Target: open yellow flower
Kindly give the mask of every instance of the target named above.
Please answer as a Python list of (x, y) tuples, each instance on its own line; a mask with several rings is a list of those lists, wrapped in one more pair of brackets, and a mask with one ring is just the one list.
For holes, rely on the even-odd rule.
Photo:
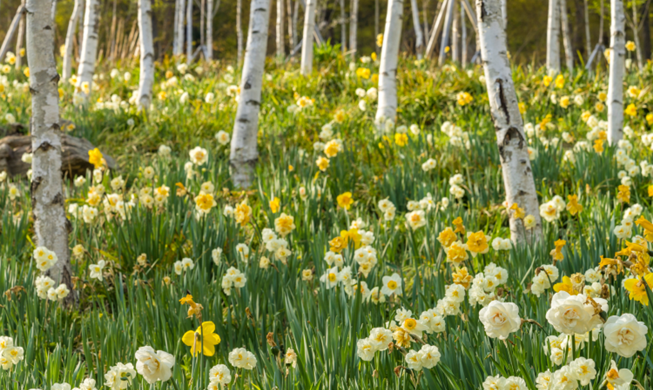
[(580, 212), (582, 211), (583, 207), (578, 202), (578, 196), (576, 195), (569, 195), (568, 198), (569, 202), (566, 207), (569, 212), (571, 215), (575, 215)]
[(280, 199), (276, 197), (272, 197), (274, 198), (269, 202), (269, 206), (272, 212), (272, 213), (276, 213), (279, 211), (280, 207)]
[(633, 104), (629, 104), (625, 110), (624, 113), (632, 117), (637, 115), (637, 107)]
[(182, 342), (191, 348), (191, 355), (196, 356), (201, 350), (204, 356), (213, 356), (215, 353), (215, 346), (221, 342), (219, 335), (215, 334), (215, 325), (212, 321), (202, 322), (200, 327), (195, 331), (189, 331), (184, 334), (182, 338)]
[(337, 196), (337, 202), (338, 206), (343, 208), (347, 210), (349, 210), (354, 201), (353, 200), (351, 192), (346, 192)]
[(644, 283), (646, 283), (649, 288), (653, 288), (653, 273), (650, 273), (642, 278), (636, 279), (628, 279), (624, 281), (624, 288), (630, 293), (628, 298), (639, 302), (648, 307), (649, 301), (648, 297)]
[(104, 161), (102, 153), (100, 152), (98, 148), (91, 150), (90, 149), (88, 153), (89, 157), (89, 163), (93, 164), (96, 169), (102, 166)]

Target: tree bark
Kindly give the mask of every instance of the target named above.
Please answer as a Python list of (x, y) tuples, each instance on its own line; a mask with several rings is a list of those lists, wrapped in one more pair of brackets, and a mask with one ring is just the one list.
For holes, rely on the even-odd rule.
[(460, 15), (459, 10), (459, 3), (455, 0), (453, 6), (453, 17), (451, 37), (451, 58), (453, 62), (458, 62), (460, 59), (460, 40), (459, 19)]
[(341, 51), (344, 56), (347, 52), (347, 28), (346, 17), (345, 0), (339, 0), (340, 14), (340, 18), (339, 22), (341, 31)]
[(355, 60), (357, 52), (357, 30), (358, 14), (358, 10), (359, 0), (351, 0), (350, 19), (350, 25), (349, 48), (351, 55), (352, 60)]
[(56, 16), (57, 0), (52, 0), (51, 13), (51, 17), (53, 20), (54, 21)]
[(30, 68), (30, 89), (32, 96), (32, 109), (31, 130), (33, 155), (32, 164), (31, 198), (36, 240), (37, 246), (43, 246), (56, 253), (58, 260), (48, 273), (56, 283), (64, 283), (70, 291), (68, 303), (75, 297), (71, 279), (71, 270), (68, 243), (68, 235), (71, 228), (70, 223), (66, 218), (61, 170), (61, 139), (62, 133), (59, 127), (59, 100), (58, 85), (59, 77), (54, 56), (54, 22), (50, 15), (51, 3), (41, 0), (27, 0), (27, 52)]
[[(376, 40), (380, 32), (379, 17), (380, 19), (380, 9), (379, 0), (375, 0), (375, 28), (375, 32), (374, 39)], [(378, 55), (379, 49), (378, 45), (374, 45), (375, 47), (375, 51)], [(356, 0), (351, 0), (354, 1), (358, 1)]]
[(64, 83), (65, 82), (70, 79), (71, 75), (72, 64), (73, 46), (73, 41), (78, 22), (82, 7), (82, 3), (81, 0), (75, 0), (74, 7), (70, 18), (68, 27), (64, 46), (65, 50), (63, 61), (63, 65), (62, 70)]
[(644, 9), (642, 24), (643, 34), (643, 41), (642, 45), (643, 57), (646, 60), (650, 59), (651, 55), (651, 31), (649, 9), (647, 5)]
[(186, 12), (186, 64), (189, 65), (191, 64), (193, 55), (193, 35), (192, 37), (193, 29), (193, 20), (192, 16), (193, 12), (193, 0), (187, 0), (186, 7), (187, 5)]
[(179, 16), (180, 0), (175, 0), (174, 20), (173, 25), (173, 56), (175, 56), (179, 55), (179, 48), (178, 44), (179, 36)]
[(428, 10), (429, 0), (423, 0), (423, 11), (422, 15), (423, 19), (423, 32), (424, 40), (426, 40), (427, 39), (425, 38), (430, 36), (429, 32), (430, 32), (429, 28), (428, 19)]
[(433, 26), (430, 32), (430, 36), (427, 45), (425, 55), (426, 58), (430, 58), (434, 50), (437, 41), (437, 37), (441, 29), (443, 19), (450, 0), (443, 0), (438, 6), (436, 12), (434, 21)]
[(416, 55), (418, 59), (422, 59), (423, 57), (424, 44), (423, 43), (424, 40), (420, 23), (419, 12), (417, 0), (411, 0), (411, 6), (413, 21), (414, 28), (416, 37)]
[(584, 21), (585, 25), (586, 47), (586, 59), (587, 57), (588, 59), (591, 54), (591, 41), (590, 26), (589, 17), (588, 0), (584, 0)]
[[(214, 7), (213, 0), (207, 0), (207, 9), (206, 16), (207, 14), (206, 27), (206, 60), (209, 62), (213, 60), (213, 25), (214, 11), (215, 13)], [(217, 8), (216, 6), (216, 11), (219, 6), (219, 3)]]
[(237, 0), (237, 17), (236, 21), (237, 39), (237, 58), (239, 66), (242, 62), (243, 48), (242, 25), (242, 16), (241, 18), (242, 10), (242, 0)]
[(284, 0), (276, 0), (277, 6), (276, 13), (276, 48), (277, 60), (282, 61), (285, 56), (285, 47), (284, 40), (285, 42), (284, 29)]
[(305, 76), (310, 74), (312, 72), (313, 52), (313, 41), (315, 18), (316, 0), (307, 0), (305, 11), (301, 59), (301, 74)]
[(95, 63), (97, 54), (98, 34), (99, 23), (98, 22), (100, 5), (99, 0), (86, 0), (86, 5), (84, 23), (84, 36), (82, 46), (82, 56), (80, 60), (78, 73), (80, 86), (88, 82), (88, 93), (84, 92), (81, 88), (76, 92), (83, 98), (84, 102), (88, 102), (92, 89), (92, 84), (95, 67)]
[(296, 45), (296, 37), (294, 33), (293, 24), (293, 5), (292, 0), (287, 0), (286, 5), (287, 13), (286, 11), (287, 19), (287, 26), (288, 30), (289, 46), (290, 46), (289, 50), (291, 53)]
[(19, 6), (15, 15), (7, 31), (2, 45), (0, 48), (0, 61), (4, 61), (6, 54), (9, 50), (9, 46), (15, 35), (23, 15), (25, 9), (24, 5)]
[(151, 8), (151, 0), (138, 0), (138, 15), (140, 46), (140, 73), (139, 86), (137, 98), (139, 108), (145, 109), (149, 109), (151, 103), (154, 80), (154, 57), (153, 48)]
[(611, 28), (609, 81), (607, 101), (608, 109), (608, 142), (613, 145), (623, 138), (623, 82), (625, 55), (625, 16), (622, 0), (611, 0)]
[[(177, 12), (176, 18), (177, 22), (175, 29), (176, 29), (175, 37), (176, 41), (176, 51), (172, 54), (175, 56), (180, 56), (184, 53), (185, 32), (184, 28), (185, 24), (185, 16), (186, 0), (177, 0), (176, 2), (178, 7)], [(189, 0), (187, 1), (193, 1)]]
[[(25, 26), (26, 16), (22, 15), (19, 22), (18, 33), (15, 49), (16, 60), (15, 63), (15, 68), (19, 70), (22, 66), (22, 57), (20, 54), (20, 52), (23, 47), (23, 42), (25, 38)], [(25, 6), (25, 0), (22, 0), (22, 6)], [(0, 59), (1, 61), (5, 59)]]
[(465, 13), (461, 8), (460, 14), (461, 36), (461, 64), (464, 69), (467, 64), (468, 49), (467, 42), (467, 31)]
[(525, 229), (522, 219), (515, 218), (514, 213), (510, 217), (511, 240), (516, 243), (537, 240), (541, 237), (541, 223), (537, 195), (529, 158), (528, 145), (523, 129), (523, 123), (513, 82), (507, 51), (500, 0), (476, 0), (481, 50), (491, 112), (496, 133), (508, 206), (516, 203), (528, 215), (533, 215), (537, 225), (530, 230)]
[(560, 14), (559, 9), (559, 0), (549, 0), (547, 35), (547, 61), (546, 65), (549, 73), (558, 73), (560, 70), (559, 35), (560, 26), (559, 17)]
[(563, 44), (565, 52), (565, 56), (566, 66), (571, 74), (573, 71), (574, 56), (570, 30), (568, 22), (566, 0), (559, 0), (560, 17), (561, 29), (563, 37)]
[(269, 0), (253, 0), (250, 9), (250, 18), (248, 38), (241, 80), (241, 89), (231, 145), (230, 164), (232, 181), (237, 188), (245, 189), (251, 186), (253, 180), (255, 167), (258, 158), (257, 145), (257, 135), (262, 83), (267, 46), (269, 17)]
[(446, 14), (442, 36), (440, 48), (439, 59), (439, 65), (442, 66), (446, 60), (447, 52), (446, 48), (448, 47), (451, 49), (449, 46), (451, 32), (453, 19), (454, 4), (455, 0), (449, 0), (447, 5)]
[(598, 41), (599, 45), (603, 45), (604, 39), (603, 35), (604, 31), (604, 0), (600, 0), (600, 14), (599, 35), (599, 39)]
[(398, 55), (401, 38), (401, 33), (403, 13), (403, 4), (402, 0), (388, 0), (388, 8), (385, 27), (380, 61), (379, 76), (378, 106), (375, 119), (378, 126), (384, 126), (386, 120), (390, 120), (396, 123), (397, 97), (396, 76), (398, 61)]
[(642, 70), (643, 66), (643, 62), (640, 44), (639, 35), (639, 28), (637, 4), (634, 1), (631, 3), (633, 15), (633, 33), (634, 41), (636, 45), (636, 56), (638, 65), (638, 69)]

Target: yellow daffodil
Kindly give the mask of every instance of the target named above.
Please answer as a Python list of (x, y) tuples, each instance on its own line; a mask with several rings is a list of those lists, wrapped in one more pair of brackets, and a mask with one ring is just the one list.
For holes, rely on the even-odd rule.
[(653, 288), (653, 273), (649, 273), (642, 278), (632, 279), (628, 279), (624, 281), (624, 287), (629, 293), (629, 299), (637, 301), (648, 307), (649, 300), (644, 283), (648, 285), (649, 289)]
[(633, 117), (637, 115), (637, 109), (635, 105), (633, 104), (629, 104), (625, 110), (624, 112), (625, 114), (630, 116)]
[(575, 215), (583, 210), (583, 209), (582, 205), (578, 203), (578, 196), (576, 195), (569, 195), (568, 198), (568, 204), (566, 205), (566, 209), (568, 210), (571, 215)]
[(630, 189), (628, 186), (624, 185), (620, 185), (618, 188), (617, 198), (620, 202), (625, 203), (629, 203), (630, 201)]
[(337, 196), (337, 202), (338, 206), (345, 209), (345, 210), (349, 210), (352, 204), (354, 203), (351, 192), (346, 192)]
[(182, 342), (191, 348), (191, 353), (194, 357), (201, 351), (204, 356), (213, 356), (215, 353), (215, 346), (221, 342), (219, 335), (215, 334), (215, 325), (212, 321), (202, 322), (201, 327), (198, 327), (196, 331), (189, 331), (184, 334), (182, 338)]
[(102, 153), (100, 152), (98, 148), (91, 150), (90, 149), (88, 153), (89, 157), (89, 163), (93, 164), (96, 169), (100, 167), (104, 164), (104, 161)]
[(269, 202), (269, 206), (272, 212), (272, 213), (276, 213), (279, 211), (280, 207), (280, 199), (276, 197), (272, 197), (274, 198)]

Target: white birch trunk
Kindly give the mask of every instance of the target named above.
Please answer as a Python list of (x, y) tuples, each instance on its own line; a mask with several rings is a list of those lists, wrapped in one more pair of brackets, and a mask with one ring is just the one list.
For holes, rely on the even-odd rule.
[(290, 46), (289, 50), (291, 54), (296, 44), (296, 37), (294, 36), (293, 25), (292, 18), (293, 20), (293, 6), (291, 0), (286, 0), (286, 16), (287, 20), (286, 20), (288, 32), (289, 46)]
[(242, 23), (242, 16), (241, 18), (242, 10), (242, 0), (237, 0), (237, 18), (236, 22), (237, 36), (237, 59), (239, 66), (242, 62), (243, 50)]
[(504, 30), (507, 31), (507, 0), (501, 0), (501, 12)]
[(351, 11), (350, 20), (349, 47), (350, 52), (352, 60), (355, 60), (357, 52), (357, 32), (358, 12), (359, 0), (351, 0), (351, 6), (350, 13)]
[(179, 30), (178, 26), (179, 22), (179, 14), (180, 0), (175, 0), (174, 22), (173, 23), (173, 56), (177, 56), (179, 53), (178, 42)]
[(396, 123), (397, 97), (396, 75), (398, 62), (398, 56), (401, 34), (403, 11), (403, 4), (402, 0), (389, 0), (380, 61), (379, 76), (378, 106), (375, 120), (378, 126), (383, 126), (386, 120), (390, 120)]
[(460, 58), (460, 54), (459, 37), (460, 33), (459, 28), (459, 5), (457, 1), (454, 1), (453, 19), (451, 37), (451, 53), (452, 57), (451, 58), (453, 62), (458, 62)]
[(62, 133), (59, 127), (59, 102), (58, 85), (59, 77), (54, 56), (54, 27), (50, 12), (50, 3), (40, 0), (27, 0), (27, 52), (30, 68), (30, 76), (29, 80), (32, 97), (32, 107), (31, 132), (33, 153), (32, 168), (31, 195), (33, 210), (35, 241), (38, 246), (43, 246), (56, 253), (58, 261), (47, 273), (58, 283), (65, 283), (71, 292), (67, 301), (73, 300), (74, 296), (71, 280), (71, 272), (68, 242), (70, 224), (66, 217), (65, 211), (61, 164)]
[(65, 82), (70, 79), (71, 75), (72, 64), (73, 46), (73, 41), (78, 22), (82, 7), (82, 3), (81, 0), (75, 0), (74, 7), (70, 18), (65, 41), (64, 47), (65, 51), (63, 61), (63, 65), (62, 70), (64, 83)]
[(151, 0), (138, 0), (138, 17), (140, 45), (140, 76), (137, 102), (139, 107), (146, 110), (149, 109), (151, 103), (154, 80), (154, 56), (153, 47), (151, 9)]
[(636, 2), (633, 1), (631, 4), (633, 13), (633, 33), (634, 41), (636, 45), (636, 56), (639, 70), (643, 69), (643, 60), (642, 55), (639, 38), (639, 28), (637, 6)]
[(541, 223), (537, 195), (529, 159), (528, 144), (523, 129), (523, 123), (513, 82), (510, 64), (507, 57), (506, 39), (501, 10), (500, 0), (476, 0), (480, 40), (486, 83), (501, 162), (507, 201), (509, 205), (516, 203), (529, 215), (535, 216), (536, 226), (529, 231), (525, 230), (522, 219), (516, 219), (512, 213), (509, 221), (512, 239), (514, 243), (540, 239), (541, 233)]
[(423, 35), (425, 39), (430, 36), (429, 32), (430, 32), (429, 28), (428, 19), (428, 8), (429, 0), (423, 0), (423, 11), (422, 15), (423, 19)]
[(467, 42), (467, 30), (465, 12), (461, 8), (460, 13), (461, 37), (461, 64), (464, 69), (467, 64), (468, 49)]
[(310, 74), (312, 72), (313, 52), (313, 41), (315, 18), (316, 0), (307, 0), (305, 9), (304, 24), (301, 58), (301, 74), (305, 76)]
[[(23, 48), (23, 44), (25, 37), (25, 30), (26, 16), (23, 14), (21, 17), (19, 22), (18, 33), (15, 49), (15, 53), (16, 57), (15, 66), (16, 69), (20, 69), (22, 66), (22, 57), (20, 54), (21, 49)], [(24, 6), (26, 5), (25, 0), (22, 0), (22, 5)], [(0, 60), (1, 62), (4, 58)]]
[(434, 50), (437, 42), (437, 37), (440, 31), (446, 11), (448, 6), (449, 0), (443, 0), (438, 6), (438, 7), (432, 28), (430, 32), (430, 36), (426, 48), (425, 57), (429, 59)]
[(609, 81), (607, 101), (608, 111), (608, 140), (611, 146), (615, 144), (623, 138), (623, 79), (625, 63), (625, 15), (622, 0), (611, 0), (611, 27), (609, 77)]
[(567, 13), (567, 9), (566, 0), (559, 0), (560, 17), (561, 29), (563, 37), (563, 44), (565, 52), (565, 56), (566, 66), (571, 74), (573, 71), (574, 56), (572, 43), (571, 38), (571, 34), (568, 22)]
[(52, 2), (51, 11), (51, 17), (54, 22), (56, 16), (57, 0), (53, 0)]
[(257, 144), (257, 136), (262, 83), (267, 46), (269, 17), (269, 6), (270, 0), (252, 0), (250, 12), (250, 19), (247, 46), (242, 72), (241, 89), (234, 127), (231, 145), (230, 160), (231, 175), (232, 181), (237, 188), (245, 189), (251, 186), (254, 177), (255, 165), (258, 159)]
[(284, 0), (276, 0), (277, 5), (276, 24), (276, 48), (277, 60), (282, 61), (285, 56), (284, 31)]
[(440, 48), (439, 59), (439, 66), (443, 65), (446, 59), (447, 53), (446, 49), (449, 45), (452, 26), (453, 20), (453, 16), (454, 4), (455, 0), (449, 0), (447, 6), (445, 19), (444, 26)]
[[(184, 53), (185, 31), (184, 27), (185, 25), (185, 18), (186, 0), (177, 0), (178, 8), (176, 17), (177, 21), (176, 28), (176, 33), (175, 37), (176, 41), (176, 52), (173, 52), (174, 56), (180, 56)], [(187, 1), (193, 1), (189, 0)]]
[(340, 21), (339, 21), (341, 28), (341, 50), (343, 55), (345, 55), (347, 51), (347, 30), (346, 17), (345, 0), (339, 0), (340, 12)]
[(424, 40), (420, 23), (419, 12), (417, 0), (411, 0), (411, 6), (413, 22), (416, 38), (416, 54), (418, 59), (423, 59), (424, 44), (423, 42)]
[(589, 17), (588, 0), (584, 0), (584, 15), (585, 25), (586, 47), (586, 55), (588, 59), (591, 54), (591, 37), (590, 30)]
[(22, 18), (25, 11), (24, 5), (20, 5), (6, 33), (4, 40), (0, 49), (0, 61), (4, 61), (6, 54), (9, 50), (9, 46), (15, 35), (19, 25), (20, 21)]
[(193, 54), (192, 49), (193, 51), (193, 40), (192, 36), (193, 28), (193, 20), (192, 16), (193, 12), (193, 0), (187, 0), (186, 19), (186, 64), (189, 65), (191, 64)]
[(99, 0), (86, 0), (86, 5), (84, 21), (84, 33), (82, 47), (82, 54), (80, 61), (78, 73), (80, 86), (88, 82), (88, 94), (80, 88), (77, 93), (83, 98), (84, 102), (88, 102), (92, 88), (92, 84), (95, 67), (95, 63), (97, 54), (98, 34), (98, 29), (99, 25), (98, 21), (100, 5)]
[(213, 27), (214, 11), (214, 7), (213, 0), (207, 0), (207, 10), (206, 33), (206, 60), (209, 62), (213, 60)]
[(549, 2), (547, 32), (547, 58), (546, 63), (547, 69), (550, 74), (558, 73), (560, 70), (559, 36), (559, 29), (560, 25), (559, 20), (559, 0), (549, 0)]

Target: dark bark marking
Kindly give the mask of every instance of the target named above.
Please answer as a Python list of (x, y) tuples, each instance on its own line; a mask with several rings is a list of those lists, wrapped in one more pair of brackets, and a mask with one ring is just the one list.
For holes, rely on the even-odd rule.
[(503, 83), (504, 81), (500, 78), (496, 80), (499, 86), (499, 94), (500, 104), (499, 109), (503, 112), (506, 119), (506, 123), (510, 125), (510, 116), (507, 105), (507, 100), (505, 94)]

